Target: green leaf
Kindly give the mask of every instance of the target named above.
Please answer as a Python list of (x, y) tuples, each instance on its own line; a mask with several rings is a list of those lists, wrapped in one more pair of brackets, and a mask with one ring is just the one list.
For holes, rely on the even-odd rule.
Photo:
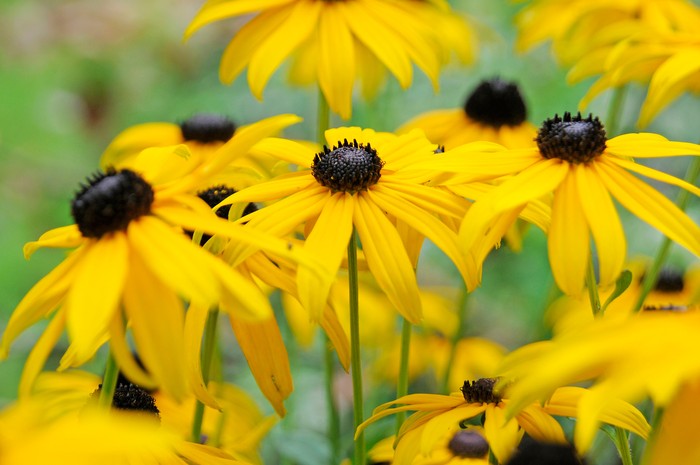
[(628, 289), (632, 281), (632, 273), (628, 270), (623, 270), (620, 275), (616, 281), (615, 286), (613, 293), (609, 296), (603, 305), (601, 309), (601, 314), (603, 314), (608, 306), (612, 302)]

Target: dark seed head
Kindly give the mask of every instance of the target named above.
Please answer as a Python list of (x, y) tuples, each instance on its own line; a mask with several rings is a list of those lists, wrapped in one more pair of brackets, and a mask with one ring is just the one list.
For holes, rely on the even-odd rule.
[(350, 143), (346, 139), (331, 150), (325, 146), (323, 152), (316, 154), (311, 168), (314, 178), (322, 185), (330, 188), (334, 192), (347, 192), (353, 194), (363, 190), (367, 190), (370, 186), (376, 184), (381, 176), (381, 170), (384, 164), (370, 144), (365, 145), (354, 140)]
[[(198, 193), (198, 197), (205, 201), (212, 209), (221, 202), (236, 192), (236, 190), (224, 185), (218, 185)], [(215, 213), (219, 218), (227, 219), (232, 205), (225, 205), (216, 210)], [(249, 203), (243, 210), (243, 216), (254, 212), (258, 210), (258, 206), (253, 203)], [(203, 234), (199, 244), (205, 244), (212, 236), (208, 234)], [(186, 232), (191, 238), (193, 235), (193, 231), (186, 230)]]
[(684, 287), (684, 277), (682, 273), (675, 269), (669, 268), (663, 268), (659, 273), (654, 289), (655, 291), (667, 293), (679, 293), (683, 291)]
[(496, 128), (503, 126), (517, 126), (523, 123), (527, 117), (527, 110), (518, 86), (514, 83), (496, 78), (482, 81), (469, 96), (465, 104), (464, 109), (469, 118), (482, 124)]
[(465, 380), (461, 390), (466, 401), (470, 403), (498, 403), (503, 399), (493, 392), (497, 379), (491, 378), (482, 378), (475, 381), (466, 381)]
[[(134, 412), (139, 412), (147, 416), (160, 420), (160, 413), (153, 397), (146, 391), (138, 386), (128, 382), (126, 383), (117, 383), (112, 402), (112, 409)], [(102, 384), (92, 394), (93, 397), (98, 397), (101, 391)]]
[(565, 444), (561, 444), (545, 443), (533, 440), (529, 436), (523, 439), (516, 452), (510, 460), (506, 462), (506, 465), (586, 465), (585, 461), (579, 457), (576, 451), (572, 446)]
[(150, 212), (154, 197), (153, 189), (143, 178), (133, 171), (127, 170), (116, 171), (110, 168), (105, 174), (99, 173), (87, 179), (88, 185), (81, 185), (81, 189), (74, 197), (71, 207), (71, 213), (82, 235), (89, 238), (99, 238), (108, 233), (127, 229), (130, 222)]
[(452, 453), (456, 456), (464, 458), (480, 458), (485, 456), (489, 451), (489, 444), (483, 436), (475, 431), (469, 430), (459, 430), (448, 443), (448, 447)]
[(234, 123), (225, 116), (214, 114), (201, 113), (193, 116), (189, 119), (180, 124), (182, 134), (184, 141), (194, 141), (202, 143), (225, 142), (233, 137), (236, 127)]
[(548, 159), (557, 158), (572, 163), (588, 163), (603, 153), (606, 147), (606, 134), (603, 126), (599, 119), (590, 115), (584, 119), (580, 113), (573, 117), (567, 111), (561, 119), (557, 114), (553, 119), (547, 119), (542, 125), (535, 140), (543, 157)]

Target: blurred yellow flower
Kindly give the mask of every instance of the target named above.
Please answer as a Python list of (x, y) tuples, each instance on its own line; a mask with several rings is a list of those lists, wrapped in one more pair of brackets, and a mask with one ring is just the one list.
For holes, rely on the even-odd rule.
[(357, 79), (361, 80), (367, 96), (373, 94), (382, 82), (386, 68), (394, 75), (404, 89), (412, 85), (413, 63), (426, 74), (437, 90), (439, 70), (454, 49), (462, 59), (471, 59), (474, 35), (468, 25), (454, 17), (446, 0), (428, 2), (415, 0), (270, 0), (255, 2), (244, 0), (209, 0), (201, 9), (185, 32), (186, 39), (206, 24), (228, 18), (256, 14), (234, 36), (223, 54), (219, 74), (222, 82), (231, 83), (247, 66), (249, 88), (257, 98), (262, 99), (263, 91), (270, 77), (283, 61), (296, 52), (295, 61), (292, 68), (292, 80), (303, 83), (317, 82), (332, 110), (346, 120), (351, 116), (353, 87)]

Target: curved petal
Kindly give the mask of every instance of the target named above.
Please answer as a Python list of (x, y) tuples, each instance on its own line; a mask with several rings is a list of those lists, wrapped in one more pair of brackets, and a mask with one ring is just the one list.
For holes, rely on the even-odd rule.
[[(615, 207), (603, 183), (593, 170), (586, 165), (582, 164), (574, 167), (575, 184), (578, 191), (578, 197), (588, 225), (593, 236), (598, 256), (600, 283), (604, 287), (615, 282), (623, 268), (626, 256), (626, 242), (623, 228)], [(572, 210), (571, 215), (575, 214)]]
[(76, 268), (73, 282), (66, 296), (64, 306), (66, 313), (66, 324), (69, 337), (76, 352), (76, 363), (80, 365), (92, 357), (98, 348), (112, 318), (118, 310), (129, 266), (129, 249), (126, 234), (118, 231), (110, 237), (92, 241), (87, 245), (80, 263)]
[(606, 158), (605, 163), (613, 163), (629, 171), (632, 171), (652, 179), (680, 187), (692, 193), (697, 196), (700, 196), (700, 188), (674, 176), (662, 172), (627, 160), (615, 158)]
[(200, 28), (210, 23), (227, 18), (251, 13), (272, 8), (294, 2), (294, 0), (230, 0), (226, 1), (218, 0), (209, 0), (200, 10), (185, 31), (184, 38), (187, 39)]
[(466, 404), (436, 416), (426, 423), (420, 441), (420, 452), (425, 455), (434, 450), (436, 442), (443, 438), (446, 434), (459, 428), (459, 423), (464, 420), (470, 419), (478, 415), (487, 410), (487, 404)]
[(37, 241), (28, 242), (23, 248), (24, 258), (29, 259), (35, 251), (42, 247), (74, 248), (80, 245), (86, 241), (78, 229), (77, 225), (73, 224), (68, 226), (53, 229), (41, 235)]
[[(309, 168), (313, 161), (315, 153), (308, 146), (293, 140), (271, 137), (267, 137), (256, 144), (250, 149), (249, 153), (259, 156), (269, 156), (296, 165), (301, 168)], [(309, 173), (305, 171), (300, 171), (298, 173)]]
[(274, 316), (270, 315), (266, 320), (252, 322), (247, 322), (237, 318), (230, 318), (231, 325), (256, 382), (279, 416), (283, 417), (286, 412), (283, 401), (294, 391), (287, 352)]
[(322, 261), (324, 272), (319, 281), (319, 276), (311, 274), (307, 269), (299, 268), (297, 276), (297, 282), (300, 301), (304, 307), (309, 313), (312, 320), (316, 322), (320, 320), (327, 302), (331, 286), (335, 279), (352, 233), (353, 215), (355, 199), (352, 195), (345, 193), (335, 193), (327, 200), (311, 232), (306, 239), (303, 250)]
[(548, 253), (554, 279), (561, 290), (569, 295), (578, 296), (583, 291), (588, 262), (590, 258), (589, 229), (581, 204), (574, 174), (572, 168), (570, 174), (566, 176), (555, 192), (552, 208), (552, 220), (549, 232), (548, 243)]
[(185, 316), (184, 331), (184, 345), (185, 353), (184, 360), (185, 370), (192, 389), (198, 400), (208, 406), (217, 410), (222, 410), (216, 398), (209, 391), (202, 377), (201, 354), (202, 338), (205, 331), (206, 322), (210, 311), (208, 306), (194, 302), (190, 304)]
[(110, 338), (110, 351), (113, 354), (121, 372), (132, 382), (145, 389), (156, 389), (158, 384), (149, 373), (145, 372), (134, 359), (130, 348), (126, 340), (123, 317), (121, 313), (115, 314), (109, 326)]
[(18, 388), (18, 394), (19, 398), (30, 396), (34, 382), (43, 369), (49, 356), (55, 347), (65, 327), (65, 310), (59, 310), (54, 316), (51, 321), (35, 344), (25, 362)]
[(378, 207), (362, 194), (358, 194), (354, 216), (354, 224), (360, 237), (368, 266), (381, 288), (386, 293), (389, 300), (406, 319), (415, 324), (419, 322), (422, 317), (420, 297), (413, 267), (405, 249), (401, 245), (401, 238), (393, 225)]
[(492, 452), (497, 459), (499, 463), (505, 463), (516, 449), (522, 437), (523, 433), (515, 419), (506, 420), (504, 410), (493, 404), (488, 404), (485, 412), (484, 431)]
[(537, 441), (549, 443), (566, 443), (567, 441), (562, 428), (558, 422), (538, 405), (533, 405), (524, 409), (515, 416), (518, 423), (525, 431)]
[(636, 133), (622, 135), (611, 139), (606, 142), (607, 147), (602, 158), (607, 159), (606, 154), (612, 154), (620, 157), (635, 158), (649, 158), (694, 155), (700, 155), (700, 145), (686, 142), (670, 141), (661, 135), (650, 133)]

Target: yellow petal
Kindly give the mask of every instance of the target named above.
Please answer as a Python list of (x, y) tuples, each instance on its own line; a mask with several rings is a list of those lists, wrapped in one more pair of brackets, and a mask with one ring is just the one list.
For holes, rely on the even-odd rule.
[[(251, 148), (249, 153), (258, 156), (267, 156), (285, 161), (291, 164), (294, 164), (301, 168), (309, 168), (313, 161), (314, 153), (307, 145), (291, 140), (273, 137), (268, 137), (258, 142)], [(302, 171), (297, 174), (306, 172)]]
[(100, 339), (106, 334), (109, 323), (118, 310), (129, 266), (128, 261), (129, 252), (126, 233), (118, 232), (88, 243), (80, 263), (76, 268), (73, 282), (66, 297), (65, 304), (68, 334), (76, 353), (77, 364), (83, 363), (93, 356), (99, 345)]
[(319, 53), (318, 74), (319, 85), (332, 110), (345, 120), (350, 119), (352, 107), (352, 92), (355, 79), (355, 58), (353, 38), (344, 16), (336, 3), (331, 2), (324, 7), (319, 19), (318, 34)]
[(669, 184), (677, 186), (687, 190), (697, 196), (700, 196), (700, 188), (674, 176), (662, 172), (628, 160), (613, 158), (608, 158), (604, 161), (607, 163), (613, 163), (625, 169), (642, 175), (649, 178)]
[(549, 443), (566, 443), (566, 439), (562, 428), (558, 422), (538, 405), (533, 405), (524, 409), (516, 415), (517, 423), (531, 436), (537, 441)]
[(123, 316), (116, 313), (109, 326), (110, 334), (110, 352), (113, 354), (121, 372), (132, 382), (145, 389), (154, 389), (158, 388), (158, 384), (149, 373), (146, 373), (133, 358), (132, 352), (126, 341)]
[(207, 386), (202, 377), (201, 354), (202, 339), (205, 329), (207, 318), (209, 314), (209, 307), (196, 302), (192, 302), (189, 307), (185, 317), (184, 332), (184, 343), (185, 355), (184, 360), (185, 370), (191, 386), (195, 395), (199, 401), (212, 408), (218, 410), (222, 410), (216, 398), (209, 391)]
[(424, 456), (434, 450), (437, 442), (451, 432), (459, 428), (459, 422), (475, 417), (487, 409), (487, 404), (466, 404), (450, 410), (435, 417), (426, 423), (420, 442), (420, 451)]
[(625, 262), (626, 254), (626, 242), (623, 229), (615, 207), (604, 185), (594, 170), (589, 169), (587, 165), (581, 164), (574, 167), (575, 182), (583, 213), (590, 228), (596, 247), (599, 264), (600, 285), (605, 286), (613, 284), (621, 272)]
[[(700, 155), (700, 145), (686, 142), (669, 141), (661, 135), (650, 133), (637, 133), (618, 136), (607, 141), (605, 154), (612, 154), (620, 157), (637, 158), (648, 158), (678, 156), (695, 155)], [(602, 158), (607, 158), (604, 154)]]
[(584, 216), (572, 167), (570, 174), (562, 182), (555, 192), (552, 208), (552, 221), (549, 232), (548, 243), (548, 253), (554, 279), (561, 290), (569, 295), (579, 296), (584, 287), (585, 277), (590, 257), (589, 234), (589, 227)]
[(18, 395), (20, 398), (31, 394), (34, 382), (43, 369), (48, 358), (51, 354), (57, 343), (65, 327), (65, 311), (59, 310), (44, 331), (39, 339), (35, 344), (25, 362), (18, 389)]
[(102, 155), (100, 161), (100, 167), (104, 172), (110, 167), (116, 167), (121, 166), (125, 159), (131, 156), (134, 156), (143, 150), (150, 147), (170, 145), (176, 145), (183, 142), (182, 132), (178, 124), (157, 122), (155, 123), (146, 123), (133, 126), (123, 131), (114, 138)]
[(422, 317), (421, 303), (414, 270), (405, 249), (401, 246), (401, 238), (393, 225), (381, 210), (365, 196), (360, 193), (357, 197), (356, 207), (354, 215), (354, 223), (360, 238), (369, 268), (380, 286), (391, 302), (404, 317), (416, 325)]
[(268, 319), (255, 322), (249, 322), (236, 318), (230, 318), (232, 328), (239, 344), (247, 360), (252, 373), (260, 389), (280, 416), (284, 416), (286, 412), (283, 401), (291, 394), (293, 387), (287, 352), (274, 316), (270, 315)]
[(293, 2), (293, 0), (230, 0), (226, 1), (218, 0), (208, 0), (189, 25), (184, 34), (185, 39), (187, 39), (200, 28), (212, 22), (227, 18), (246, 14), (271, 8)]
[(188, 393), (185, 381), (183, 340), (184, 310), (180, 297), (155, 277), (135, 253), (130, 256), (131, 263), (130, 272), (124, 291), (124, 307), (130, 323), (137, 351), (146, 368), (159, 383), (163, 390), (175, 399), (181, 401)]
[(67, 226), (53, 229), (43, 234), (37, 241), (33, 241), (26, 244), (23, 249), (24, 257), (28, 260), (36, 250), (42, 247), (51, 247), (68, 248), (77, 247), (85, 241), (76, 224)]
[(485, 413), (484, 431), (492, 452), (500, 464), (506, 461), (516, 449), (522, 437), (523, 433), (515, 419), (506, 420), (504, 410), (493, 404), (488, 404)]
[(352, 223), (355, 200), (354, 196), (346, 193), (336, 193), (327, 200), (311, 232), (306, 239), (304, 246), (306, 252), (322, 261), (322, 266), (325, 273), (321, 276), (315, 275), (303, 268), (298, 269), (297, 281), (300, 301), (309, 313), (312, 320), (316, 322), (320, 320), (327, 301), (331, 286), (334, 281), (347, 247), (352, 231)]

